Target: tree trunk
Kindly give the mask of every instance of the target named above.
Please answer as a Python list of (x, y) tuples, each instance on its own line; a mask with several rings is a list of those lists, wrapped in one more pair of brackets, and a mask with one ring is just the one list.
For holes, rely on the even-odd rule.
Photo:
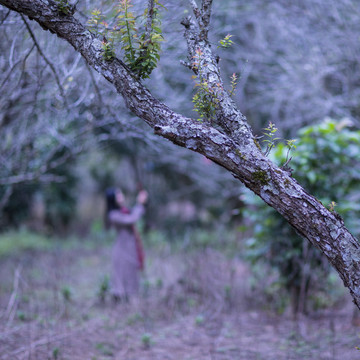
[(199, 63), (197, 72), (200, 79), (207, 82), (211, 88), (216, 90), (217, 103), (215, 123), (200, 122), (183, 116), (174, 112), (154, 97), (132, 74), (124, 63), (120, 59), (104, 60), (102, 42), (88, 31), (73, 15), (73, 9), (69, 8), (66, 14), (58, 9), (57, 1), (45, 0), (0, 0), (1, 4), (38, 22), (44, 30), (48, 30), (70, 43), (84, 58), (88, 64), (114, 85), (118, 93), (122, 95), (128, 108), (154, 129), (155, 133), (168, 139), (178, 145), (202, 154), (225, 168), (268, 204), (278, 211), (300, 234), (321, 250), (339, 273), (345, 285), (349, 290), (356, 304), (360, 309), (360, 244), (345, 227), (341, 218), (335, 213), (328, 210), (314, 197), (307, 193), (287, 171), (274, 165), (261, 151), (243, 114), (238, 110), (223, 86), (218, 65), (207, 40), (207, 35), (212, 0), (203, 0), (201, 9), (197, 8), (195, 1), (191, 1), (197, 23), (189, 18), (184, 19), (185, 35), (188, 45), (190, 64), (197, 53)]

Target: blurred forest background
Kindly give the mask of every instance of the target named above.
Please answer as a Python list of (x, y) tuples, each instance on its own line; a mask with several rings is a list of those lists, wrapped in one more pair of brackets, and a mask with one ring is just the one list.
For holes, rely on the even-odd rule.
[[(133, 359), (338, 359), (353, 359), (360, 353), (354, 348), (360, 343), (357, 316), (342, 284), (320, 253), (299, 237), (281, 217), (251, 194), (227, 172), (201, 155), (177, 147), (152, 133), (149, 128), (126, 109), (122, 99), (104, 79), (98, 76), (70, 46), (26, 18), (0, 7), (0, 337), (1, 359)], [(344, 217), (346, 224), (356, 237), (360, 235), (360, 171), (360, 2), (356, 0), (236, 1), (214, 1), (210, 37), (219, 56), (223, 76), (229, 87), (232, 73), (240, 77), (233, 97), (259, 138), (270, 122), (276, 125), (278, 138), (297, 140), (290, 165), (294, 176), (308, 191)], [(147, 253), (147, 268), (143, 277), (141, 301), (116, 310), (107, 301), (109, 260), (114, 234), (103, 229), (104, 193), (109, 186), (122, 187), (131, 205), (139, 189), (146, 188), (150, 196), (145, 217), (140, 225)], [(163, 0), (167, 10), (162, 11), (164, 41), (158, 67), (145, 83), (154, 95), (173, 109), (190, 117), (196, 117), (193, 107), (194, 82), (188, 69), (179, 63), (188, 56), (180, 20), (191, 12), (186, 0)], [(95, 7), (110, 15), (114, 1), (81, 1), (77, 5), (77, 16), (85, 24)], [(289, 156), (283, 141), (269, 154), (279, 165)], [(218, 42), (230, 33), (234, 44), (224, 50)], [(133, 0), (135, 11), (143, 12), (146, 2)]]

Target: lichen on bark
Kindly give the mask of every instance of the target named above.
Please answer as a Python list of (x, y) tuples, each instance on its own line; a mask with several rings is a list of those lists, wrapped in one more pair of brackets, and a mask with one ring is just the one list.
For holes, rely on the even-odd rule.
[[(217, 95), (221, 100), (216, 111), (216, 127), (212, 127), (208, 124), (203, 124), (176, 113), (158, 100), (134, 77), (124, 63), (119, 59), (110, 62), (103, 59), (93, 35), (71, 14), (59, 15), (54, 1), (32, 0), (0, 0), (1, 5), (18, 12), (38, 22), (43, 29), (49, 30), (69, 43), (82, 55), (87, 63), (113, 84), (117, 92), (122, 95), (128, 107), (154, 129), (156, 133), (183, 147), (187, 147), (204, 155), (229, 171), (269, 205), (276, 209), (298, 232), (321, 250), (339, 273), (344, 283), (348, 288), (356, 304), (360, 309), (360, 268), (359, 264), (360, 254), (360, 247), (358, 242), (346, 228), (341, 220), (301, 187), (287, 172), (279, 168), (263, 155), (257, 144), (245, 117), (235, 105), (225, 90)], [(200, 47), (204, 58), (200, 59), (203, 65), (202, 74), (212, 85), (216, 81), (222, 82), (218, 65), (212, 53), (207, 37), (211, 8), (211, 0), (203, 0), (201, 9), (197, 10), (198, 24), (189, 18), (183, 22), (188, 46), (190, 63), (195, 51)], [(238, 154), (235, 158), (228, 154)]]

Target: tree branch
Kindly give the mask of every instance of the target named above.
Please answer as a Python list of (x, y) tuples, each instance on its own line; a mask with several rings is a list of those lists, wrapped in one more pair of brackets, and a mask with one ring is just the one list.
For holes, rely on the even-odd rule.
[(207, 39), (210, 21), (212, 4), (212, 0), (202, 0), (202, 7), (201, 12), (202, 16), (202, 23), (201, 36), (203, 39)]
[(0, 22), (0, 26), (3, 24), (9, 15), (11, 11), (10, 9), (1, 20)]
[[(360, 244), (345, 227), (341, 218), (328, 210), (315, 198), (309, 194), (287, 173), (273, 164), (257, 147), (249, 126), (244, 117), (229, 97), (225, 90), (219, 90), (218, 96), (217, 125), (220, 129), (185, 117), (174, 112), (158, 100), (138, 81), (132, 75), (120, 60), (116, 59), (109, 61), (104, 60), (101, 42), (97, 39), (76, 19), (70, 14), (60, 14), (54, 1), (0, 0), (0, 4), (28, 16), (38, 22), (43, 28), (51, 31), (71, 44), (95, 70), (115, 86), (116, 90), (122, 95), (128, 108), (154, 129), (155, 133), (164, 137), (176, 144), (200, 153), (224, 167), (268, 204), (273, 207), (303, 236), (322, 251), (339, 273), (344, 283), (348, 287), (356, 305), (360, 307)], [(218, 80), (222, 84), (217, 64), (208, 44), (191, 22), (185, 27), (190, 57), (199, 49), (202, 53), (200, 57), (201, 75), (213, 87)], [(193, 41), (191, 35), (195, 36)]]
[(53, 73), (60, 92), (61, 97), (62, 97), (65, 104), (66, 104), (66, 99), (64, 90), (62, 86), (58, 75), (54, 66), (50, 61), (45, 55), (40, 46), (31, 28), (25, 18), (23, 14), (20, 14), (21, 17), (38, 51), (40, 55), (48, 65)]
[[(187, 42), (189, 57), (189, 61), (193, 64), (194, 72), (200, 76), (201, 82), (206, 82), (215, 94), (218, 101), (216, 101), (216, 122), (224, 132), (233, 138), (235, 142), (249, 143), (256, 153), (258, 149), (254, 145), (254, 139), (250, 128), (245, 117), (236, 106), (229, 94), (225, 89), (220, 73), (218, 62), (216, 58), (213, 54), (209, 43), (203, 39), (201, 32), (190, 17), (182, 19), (182, 24), (185, 28), (185, 37)], [(194, 58), (198, 64), (194, 66)]]
[(210, 21), (211, 14), (212, 0), (202, 0), (201, 11), (199, 8), (195, 0), (189, 0), (191, 6), (194, 14), (197, 20), (200, 31), (200, 36), (201, 40), (207, 40)]
[(153, 19), (154, 15), (154, 4), (155, 6), (154, 0), (148, 0), (148, 5), (147, 20), (145, 30), (145, 41), (150, 40), (150, 36), (151, 32)]
[(201, 21), (201, 13), (195, 0), (189, 0), (189, 2), (192, 8), (194, 14), (197, 20), (197, 21)]
[(13, 190), (13, 186), (12, 185), (8, 185), (7, 184), (6, 189), (0, 200), (0, 214), (1, 212), (7, 203), (9, 199), (12, 194)]
[[(39, 174), (38, 172), (35, 172), (31, 173), (27, 173), (19, 175), (10, 176), (5, 178), (0, 178), (0, 184), (1, 186), (5, 185), (10, 187), (14, 185), (26, 182), (32, 182), (36, 180), (44, 183), (57, 182), (64, 182), (65, 178), (64, 177), (50, 174)], [(0, 208), (1, 210), (1, 205)]]

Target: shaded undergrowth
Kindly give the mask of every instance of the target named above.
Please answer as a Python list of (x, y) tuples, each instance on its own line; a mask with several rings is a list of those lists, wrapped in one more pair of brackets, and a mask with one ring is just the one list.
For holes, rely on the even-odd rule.
[[(134, 359), (290, 359), (336, 359), (337, 354), (343, 354), (342, 359), (351, 359), (357, 355), (355, 347), (358, 343), (358, 329), (351, 326), (352, 310), (347, 298), (340, 303), (342, 310), (336, 308), (326, 309), (294, 321), (288, 311), (279, 316), (268, 303), (276, 300), (276, 294), (268, 294), (266, 288), (271, 282), (266, 274), (254, 274), (235, 251), (231, 257), (227, 251), (211, 247), (202, 240), (193, 248), (179, 245), (171, 246), (165, 241), (153, 239), (147, 243), (147, 266), (142, 278), (140, 296), (129, 303), (114, 305), (109, 294), (109, 283), (111, 238), (102, 238), (99, 232), (84, 239), (72, 239), (67, 242), (40, 238), (38, 243), (30, 235), (24, 243), (39, 244), (32, 247), (26, 246), (1, 257), (0, 286), (0, 337), (1, 359)], [(28, 233), (22, 232), (15, 237), (25, 237)]]

